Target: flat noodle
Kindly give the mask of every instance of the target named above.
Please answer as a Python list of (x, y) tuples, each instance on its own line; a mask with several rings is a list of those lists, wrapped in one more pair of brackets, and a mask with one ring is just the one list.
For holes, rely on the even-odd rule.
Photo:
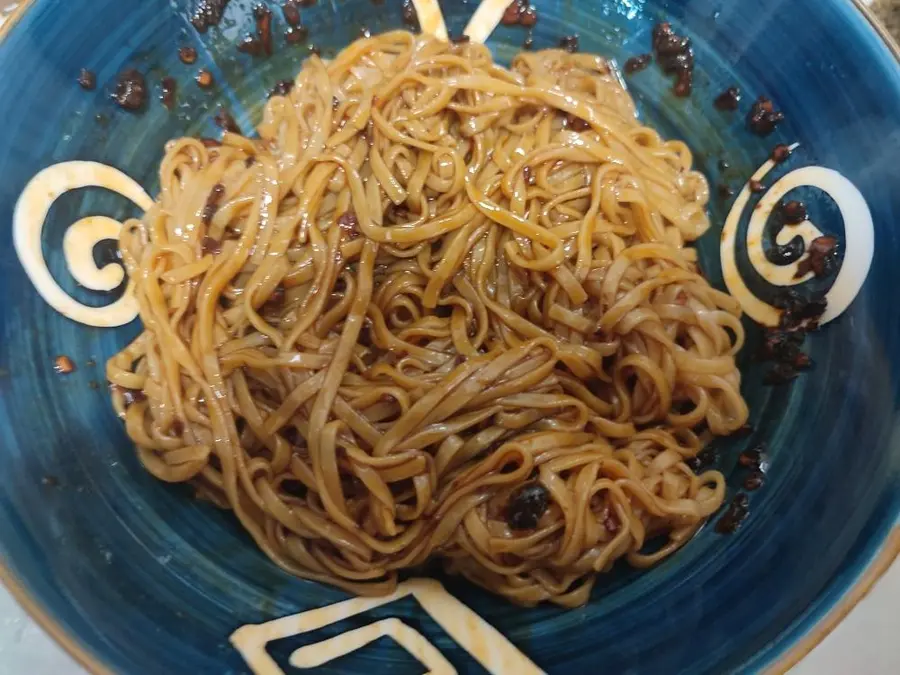
[[(170, 142), (161, 169), (161, 193), (142, 220), (127, 223), (120, 244), (146, 330), (107, 366), (115, 404), (147, 470), (165, 482), (193, 481), (199, 495), (233, 511), (262, 550), (287, 572), (367, 595), (392, 591), (400, 571), (439, 557), (447, 569), (525, 606), (548, 600), (570, 607), (586, 602), (596, 575), (620, 560), (648, 567), (683, 545), (724, 501), (724, 476), (712, 470), (696, 476), (687, 463), (711, 436), (733, 433), (748, 419), (734, 356), (743, 341), (739, 304), (704, 281), (686, 244), (707, 231), (708, 186), (683, 142), (666, 140), (637, 121), (632, 101), (602, 57), (552, 50), (518, 55), (509, 71), (493, 63), (489, 49), (394, 32), (354, 42), (328, 64), (314, 55), (305, 62), (290, 96), (270, 99), (256, 140), (228, 134), (219, 148), (188, 138)], [(530, 527), (509, 525), (525, 484), (548, 499)]]

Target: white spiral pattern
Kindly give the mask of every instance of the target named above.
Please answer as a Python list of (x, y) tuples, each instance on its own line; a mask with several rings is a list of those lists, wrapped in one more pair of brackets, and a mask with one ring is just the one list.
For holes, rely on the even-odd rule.
[[(138, 315), (138, 303), (129, 284), (121, 298), (104, 307), (90, 307), (78, 302), (66, 293), (52, 277), (43, 254), (42, 245), (43, 227), (53, 203), (66, 192), (83, 187), (103, 187), (124, 196), (146, 212), (154, 202), (138, 183), (113, 167), (94, 162), (72, 161), (54, 165), (38, 173), (27, 185), (18, 199), (13, 215), (13, 236), (16, 252), (28, 276), (39, 293), (54, 309), (74, 321), (96, 327), (115, 327), (129, 323)], [(96, 216), (80, 220), (68, 228), (65, 235), (63, 249), (69, 271), (78, 282), (92, 290), (113, 290), (123, 279), (123, 271), (116, 265), (107, 265), (101, 270), (94, 265), (92, 253), (94, 245), (103, 239), (117, 238), (122, 224), (110, 218)]]
[[(745, 243), (748, 257), (755, 270), (769, 283), (776, 286), (793, 286), (807, 281), (812, 274), (796, 277), (800, 261), (782, 266), (771, 263), (765, 257), (762, 242), (766, 222), (787, 193), (799, 187), (814, 187), (825, 193), (836, 203), (844, 224), (844, 261), (831, 288), (826, 295), (827, 309), (820, 322), (824, 324), (842, 314), (857, 296), (870, 270), (874, 253), (874, 228), (871, 212), (862, 194), (850, 181), (836, 171), (816, 166), (809, 166), (791, 171), (776, 182), (753, 209), (747, 229)], [(729, 293), (738, 300), (749, 317), (762, 325), (778, 326), (781, 311), (754, 295), (743, 280), (737, 267), (738, 230), (752, 193), (748, 182), (739, 193), (726, 220), (721, 236), (720, 252), (723, 275)], [(791, 228), (788, 238), (801, 235), (808, 249), (811, 241), (823, 233), (809, 220)], [(752, 180), (761, 181), (776, 164), (770, 159), (752, 176)]]

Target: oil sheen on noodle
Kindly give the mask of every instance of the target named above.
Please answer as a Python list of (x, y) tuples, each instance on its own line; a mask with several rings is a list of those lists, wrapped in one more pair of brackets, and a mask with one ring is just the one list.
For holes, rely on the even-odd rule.
[[(507, 69), (493, 63), (489, 49), (394, 32), (355, 42), (328, 63), (314, 56), (305, 62), (290, 95), (269, 100), (255, 140), (227, 133), (219, 148), (186, 137), (167, 146), (157, 201), (141, 220), (125, 223), (119, 242), (145, 331), (107, 366), (116, 405), (145, 467), (162, 481), (194, 483), (199, 495), (233, 511), (260, 548), (285, 570), (368, 596), (395, 590), (399, 572), (438, 558), (446, 568), (518, 603), (584, 604), (596, 577), (621, 559), (642, 568), (653, 564), (684, 544), (723, 502), (724, 478), (714, 470), (695, 475), (686, 463), (714, 435), (727, 435), (745, 424), (747, 411), (734, 358), (743, 341), (739, 304), (699, 275), (690, 243), (707, 230), (708, 185), (681, 141), (665, 140), (636, 119), (633, 103), (604, 58), (555, 50), (520, 54)], [(507, 521), (509, 496), (523, 484), (539, 484), (549, 499), (533, 529), (512, 529)]]

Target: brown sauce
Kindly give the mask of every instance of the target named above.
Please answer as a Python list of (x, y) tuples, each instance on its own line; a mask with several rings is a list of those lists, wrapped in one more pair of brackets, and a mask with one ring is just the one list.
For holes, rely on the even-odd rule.
[(728, 88), (716, 97), (713, 105), (718, 109), (724, 111), (737, 111), (741, 97), (740, 88), (733, 86)]
[(288, 96), (293, 89), (296, 83), (291, 79), (285, 79), (276, 83), (274, 87), (270, 90), (269, 97), (278, 96)]
[(70, 374), (76, 371), (76, 367), (71, 358), (65, 355), (58, 355), (54, 361), (54, 369), (57, 374)]
[(253, 14), (256, 21), (257, 36), (261, 43), (262, 47), (262, 51), (266, 56), (271, 56), (273, 52), (272, 29), (272, 23), (273, 15), (272, 10), (263, 4), (258, 4), (253, 9)]
[(78, 78), (78, 84), (84, 89), (90, 91), (94, 90), (96, 87), (96, 76), (93, 71), (82, 68)]
[(760, 136), (767, 136), (772, 133), (775, 129), (784, 119), (783, 113), (775, 110), (773, 102), (764, 96), (760, 96), (753, 104), (750, 111), (747, 116), (747, 126), (754, 133)]
[(201, 33), (206, 33), (209, 28), (216, 26), (220, 23), (230, 0), (201, 0), (196, 7), (195, 11), (190, 20), (195, 29)]
[(771, 155), (771, 160), (776, 163), (780, 164), (787, 160), (791, 156), (792, 152), (790, 146), (783, 144), (778, 144), (773, 149)]
[(686, 97), (691, 94), (693, 83), (694, 57), (690, 38), (676, 34), (669, 22), (663, 22), (653, 27), (652, 40), (653, 49), (657, 62), (666, 74), (675, 75), (676, 80), (672, 92), (679, 97)]
[(788, 225), (794, 225), (799, 224), (807, 220), (807, 210), (804, 203), (796, 200), (793, 200), (782, 203), (780, 210), (784, 223)]
[(624, 72), (627, 76), (642, 71), (648, 67), (652, 61), (652, 55), (648, 53), (647, 54), (643, 54), (632, 57), (627, 60), (624, 65)]
[(223, 107), (220, 107), (217, 111), (214, 117), (214, 123), (222, 129), (228, 132), (236, 134), (241, 134), (241, 131), (236, 121), (229, 111)]
[(716, 524), (715, 529), (717, 533), (724, 534), (732, 534), (737, 530), (749, 514), (749, 501), (746, 494), (737, 493), (723, 515)]
[(808, 257), (799, 264), (796, 277), (801, 277), (811, 272), (818, 278), (828, 277), (837, 269), (838, 255), (838, 241), (836, 237), (828, 235), (823, 235), (813, 240), (810, 244)]
[(570, 53), (578, 52), (579, 48), (579, 37), (577, 34), (573, 34), (562, 37), (559, 42), (559, 47)]
[(294, 0), (290, 0), (282, 5), (282, 13), (287, 25), (296, 27), (300, 25), (301, 21), (301, 17), (298, 3)]
[(197, 74), (195, 78), (197, 85), (203, 89), (208, 89), (214, 86), (215, 81), (211, 71), (202, 68)]
[(535, 482), (522, 485), (511, 494), (506, 507), (506, 520), (511, 529), (516, 530), (534, 529), (537, 525), (540, 518), (545, 512), (549, 503), (549, 491), (540, 483)]
[(184, 46), (179, 49), (178, 55), (181, 62), (187, 65), (192, 65), (197, 61), (198, 55), (197, 50), (191, 46)]
[(141, 110), (144, 106), (147, 99), (147, 88), (146, 81), (143, 75), (135, 69), (129, 69), (122, 72), (118, 77), (113, 95), (113, 98), (119, 107), (130, 112), (135, 112)]
[(823, 295), (807, 297), (792, 289), (785, 289), (777, 294), (772, 304), (782, 311), (779, 326), (765, 331), (758, 358), (765, 362), (774, 362), (774, 366), (765, 374), (764, 383), (768, 385), (780, 385), (791, 381), (797, 377), (799, 373), (812, 367), (814, 363), (802, 349), (807, 334), (818, 328), (820, 318), (827, 308), (827, 302)]
[(305, 41), (308, 36), (308, 31), (302, 24), (297, 26), (289, 26), (285, 31), (284, 36), (287, 43), (291, 45), (296, 45)]
[[(225, 192), (225, 188), (221, 183), (217, 183), (212, 189), (204, 206), (202, 214), (202, 221), (204, 225), (209, 225), (218, 209)], [(206, 244), (204, 239), (204, 249)]]
[(177, 81), (172, 77), (166, 77), (162, 79), (160, 99), (165, 107), (171, 111), (174, 107), (176, 102), (177, 92)]
[(500, 21), (502, 25), (512, 26), (519, 25), (527, 28), (531, 28), (536, 25), (538, 18), (537, 8), (523, 0), (515, 0), (508, 5), (503, 14)]
[(412, 0), (403, 0), (402, 9), (402, 15), (404, 24), (417, 31), (419, 27), (418, 16)]

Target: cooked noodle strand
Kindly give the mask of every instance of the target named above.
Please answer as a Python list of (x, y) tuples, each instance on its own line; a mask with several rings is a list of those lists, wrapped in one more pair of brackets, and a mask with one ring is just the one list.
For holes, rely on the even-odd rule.
[[(329, 63), (315, 56), (306, 61), (289, 96), (269, 100), (256, 139), (226, 134), (220, 147), (185, 138), (168, 144), (156, 205), (123, 229), (120, 245), (139, 304), (145, 331), (107, 365), (114, 401), (146, 469), (163, 481), (194, 483), (199, 496), (233, 510), (258, 545), (280, 566), (294, 574), (368, 595), (390, 592), (402, 570), (439, 558), (447, 569), (523, 605), (549, 601), (572, 607), (586, 601), (596, 576), (620, 560), (648, 567), (683, 545), (722, 503), (726, 484), (718, 471), (695, 474), (687, 464), (712, 436), (733, 433), (748, 419), (734, 356), (744, 342), (738, 303), (710, 286), (697, 269), (695, 251), (686, 245), (707, 231), (708, 186), (683, 142), (666, 140), (637, 121), (632, 101), (602, 57), (553, 51), (519, 54), (508, 70), (496, 65), (483, 44), (457, 44), (395, 32), (356, 41)], [(529, 522), (516, 519), (523, 487), (543, 499)]]

